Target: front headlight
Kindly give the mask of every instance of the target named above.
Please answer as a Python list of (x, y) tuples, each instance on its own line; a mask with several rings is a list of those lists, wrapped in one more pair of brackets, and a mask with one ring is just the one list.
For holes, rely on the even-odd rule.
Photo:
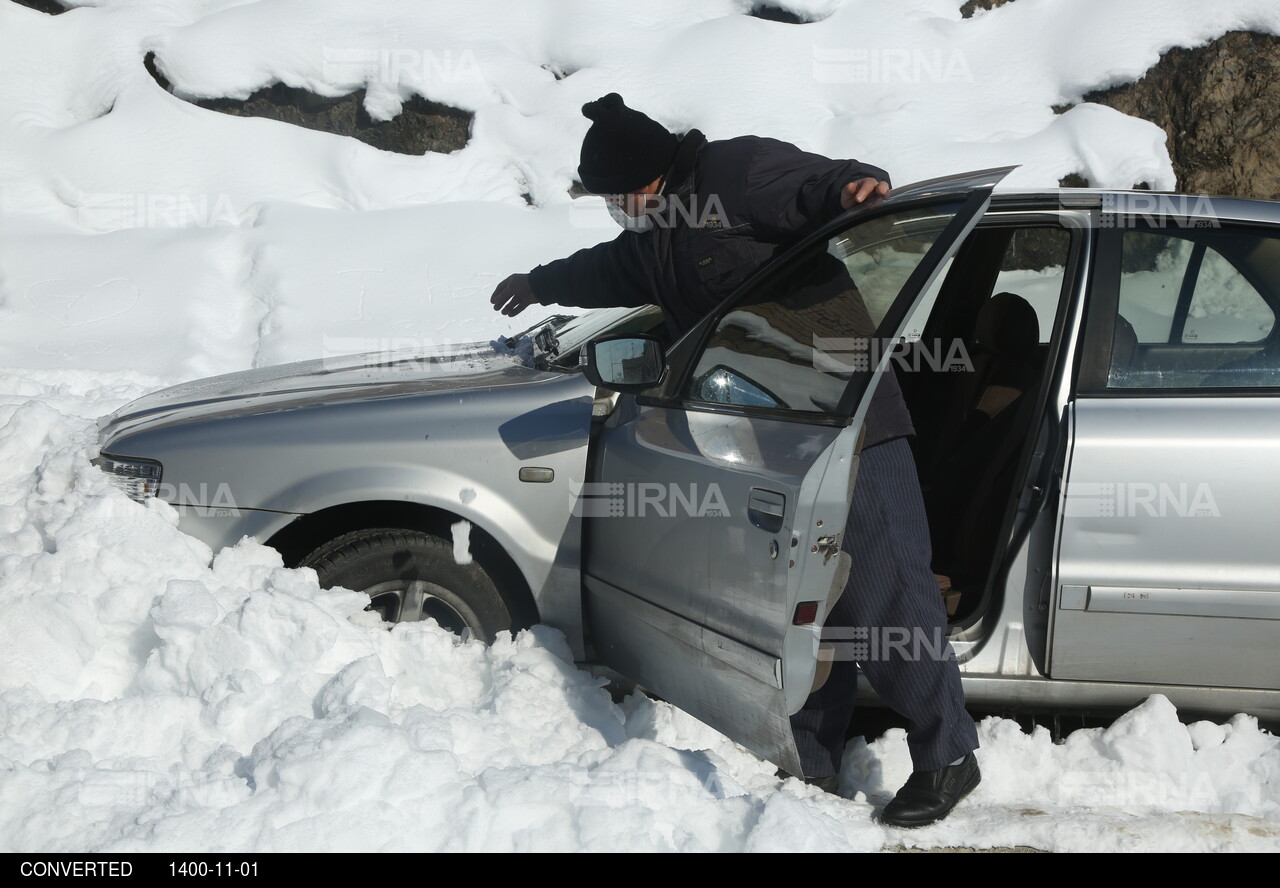
[(153, 460), (130, 458), (121, 458), (104, 454), (92, 460), (93, 464), (106, 472), (114, 484), (135, 501), (142, 502), (157, 495), (162, 477), (162, 464)]

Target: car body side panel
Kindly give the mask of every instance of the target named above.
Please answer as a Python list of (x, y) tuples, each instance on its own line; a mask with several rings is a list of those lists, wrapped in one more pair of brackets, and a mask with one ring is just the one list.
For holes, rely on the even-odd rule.
[[(492, 378), (488, 387), (416, 392), (412, 383), (367, 399), (356, 388), (339, 397), (283, 405), (271, 394), (191, 411), (155, 414), (152, 424), (131, 417), (106, 428), (101, 448), (117, 456), (145, 456), (163, 463), (162, 495), (176, 505), (217, 508), (187, 509), (183, 530), (233, 543), (245, 534), (263, 539), (293, 518), (266, 519), (266, 515), (308, 515), (334, 506), (375, 501), (409, 502), (442, 509), (467, 520), (489, 532), (513, 559), (528, 584), (543, 621), (564, 630), (578, 656), (583, 655), (578, 561), (581, 523), (573, 508), (583, 481), (594, 389), (582, 375), (525, 371)], [(520, 481), (521, 467), (550, 468), (555, 476), (549, 484)], [(217, 511), (240, 511), (240, 522)]]
[(1280, 689), (1280, 565), (1273, 545), (1259, 545), (1262, 539), (1274, 541), (1280, 528), (1280, 399), (1273, 397), (1169, 397), (1079, 398), (1074, 409), (1074, 440), (1066, 490), (1050, 673), (1052, 677), (1271, 689)]
[(246, 536), (261, 541), (270, 539), (301, 516), (297, 514), (253, 509), (187, 505), (175, 505), (179, 520), (179, 528), (185, 533), (205, 543), (215, 553), (226, 547), (233, 546)]
[[(1238, 713), (1246, 713), (1273, 725), (1280, 724), (1280, 692), (1272, 690), (1233, 689), (1175, 684), (1148, 684), (1132, 682), (1082, 681), (1027, 677), (982, 675), (964, 677), (966, 704), (971, 709), (997, 712), (1082, 713), (1118, 715), (1133, 708), (1152, 694), (1164, 695), (1178, 709), (1183, 719), (1204, 716), (1226, 719)], [(859, 701), (877, 700), (865, 681), (859, 686)]]

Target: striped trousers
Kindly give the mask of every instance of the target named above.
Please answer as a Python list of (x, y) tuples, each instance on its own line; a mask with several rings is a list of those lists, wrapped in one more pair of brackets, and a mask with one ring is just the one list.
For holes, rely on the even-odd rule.
[(935, 770), (979, 747), (975, 725), (965, 709), (959, 670), (946, 636), (946, 611), (931, 568), (931, 543), (918, 479), (908, 439), (898, 438), (864, 449), (842, 548), (853, 558), (848, 581), (822, 632), (837, 647), (828, 681), (790, 718), (805, 777), (824, 777), (839, 773), (846, 733), (854, 710), (857, 665), (886, 704), (909, 720), (908, 745), (915, 770)]

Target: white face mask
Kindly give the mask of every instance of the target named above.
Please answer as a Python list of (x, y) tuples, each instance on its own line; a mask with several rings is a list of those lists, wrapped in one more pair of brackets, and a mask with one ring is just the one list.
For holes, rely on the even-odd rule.
[(620, 207), (612, 203), (606, 203), (607, 210), (616, 223), (626, 231), (644, 232), (653, 227), (653, 219), (648, 213), (636, 217), (630, 216)]

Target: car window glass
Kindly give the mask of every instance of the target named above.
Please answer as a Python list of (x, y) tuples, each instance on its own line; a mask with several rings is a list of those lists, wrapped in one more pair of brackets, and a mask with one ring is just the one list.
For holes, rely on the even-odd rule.
[(993, 288), (993, 294), (1012, 292), (1026, 300), (1036, 312), (1040, 343), (1047, 342), (1052, 331), (1059, 304), (1066, 264), (1069, 252), (1070, 234), (1065, 228), (1019, 228), (1012, 235)]
[(1189, 240), (1157, 233), (1125, 231), (1122, 244), (1122, 269), (1118, 311), (1132, 326), (1140, 342), (1167, 342), (1169, 336), (1180, 291), (1191, 257), (1193, 245)]
[(1196, 388), (1220, 386), (1280, 386), (1280, 349), (1274, 336), (1275, 303), (1280, 292), (1280, 237), (1270, 231), (1235, 229), (1200, 230), (1171, 228), (1161, 231), (1124, 231), (1121, 240), (1121, 273), (1108, 376), (1108, 388)]
[(853, 371), (867, 369), (871, 342), (890, 305), (959, 208), (959, 203), (897, 211), (862, 222), (793, 259), (784, 270), (755, 286), (718, 322), (699, 357), (684, 396), (691, 400), (759, 408), (767, 398), (775, 409), (818, 413), (834, 411)]
[(1272, 330), (1275, 316), (1257, 290), (1228, 262), (1215, 250), (1209, 248), (1205, 251), (1190, 304), (1182, 336), (1183, 343), (1224, 343), (1253, 342), (1265, 338)]
[(588, 311), (569, 320), (555, 332), (561, 353), (575, 352), (585, 342), (604, 335), (621, 335), (634, 332), (649, 332), (662, 327), (662, 314), (660, 308), (655, 305), (642, 307), (605, 308)]
[(919, 342), (923, 336), (924, 327), (943, 288), (948, 279), (956, 257), (952, 254), (947, 259), (922, 296), (919, 304), (909, 319), (903, 334), (904, 342)]

